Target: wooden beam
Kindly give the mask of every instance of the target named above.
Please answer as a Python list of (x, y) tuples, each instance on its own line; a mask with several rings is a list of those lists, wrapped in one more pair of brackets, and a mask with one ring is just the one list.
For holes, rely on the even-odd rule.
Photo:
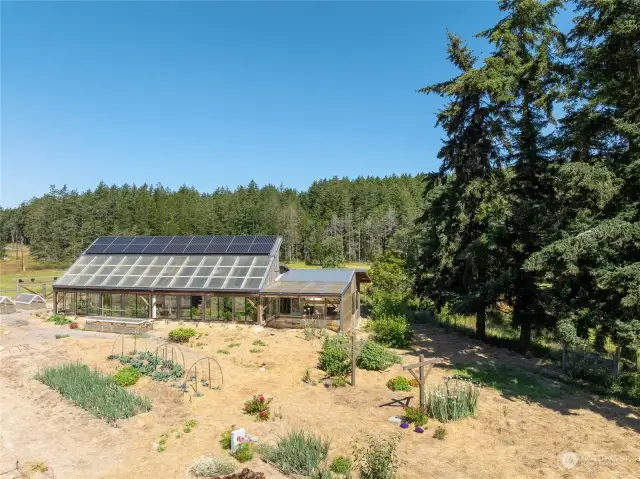
[(420, 367), (421, 366), (426, 366), (433, 365), (439, 362), (439, 358), (431, 358), (433, 359), (420, 360), (420, 362), (407, 365), (403, 365), (403, 370), (408, 370)]

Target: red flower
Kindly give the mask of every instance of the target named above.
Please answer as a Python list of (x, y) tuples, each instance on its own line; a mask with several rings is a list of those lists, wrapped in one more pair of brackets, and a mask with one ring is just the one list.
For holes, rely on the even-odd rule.
[(262, 411), (259, 413), (260, 417), (264, 417), (265, 416), (265, 412), (263, 411)]
[(264, 396), (259, 396), (258, 399), (258, 401), (263, 402), (264, 402)]

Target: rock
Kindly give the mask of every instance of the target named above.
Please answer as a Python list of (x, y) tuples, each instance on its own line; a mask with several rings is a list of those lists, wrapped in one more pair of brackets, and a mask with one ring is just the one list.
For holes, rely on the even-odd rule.
[(152, 447), (154, 450), (158, 450), (157, 449), (159, 445), (159, 444), (154, 442), (152, 445)]
[(403, 419), (401, 417), (393, 416), (389, 418), (388, 421), (394, 423), (399, 423), (403, 422)]
[(265, 371), (265, 368), (264, 367), (260, 367), (259, 370), (260, 371)]
[(254, 334), (257, 334), (261, 333), (264, 329), (264, 327), (260, 326), (254, 326), (252, 329), (252, 330)]

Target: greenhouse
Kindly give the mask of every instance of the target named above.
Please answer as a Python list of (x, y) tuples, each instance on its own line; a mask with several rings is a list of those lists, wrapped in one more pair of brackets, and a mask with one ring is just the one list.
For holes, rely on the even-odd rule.
[(366, 272), (353, 270), (290, 270), (279, 263), (280, 236), (185, 236), (163, 237), (154, 236), (120, 237), (98, 237), (54, 285), (54, 308), (56, 312), (101, 319), (134, 318), (142, 320), (217, 321), (250, 322), (285, 327), (299, 327), (309, 322), (322, 326), (333, 322), (344, 328), (352, 328), (359, 318), (359, 283), (369, 281)]
[(45, 299), (41, 296), (37, 294), (22, 293), (17, 296), (14, 302), (17, 309), (42, 309), (47, 307)]
[(10, 298), (6, 296), (0, 296), (0, 314), (6, 314), (15, 312), (16, 310), (15, 302)]

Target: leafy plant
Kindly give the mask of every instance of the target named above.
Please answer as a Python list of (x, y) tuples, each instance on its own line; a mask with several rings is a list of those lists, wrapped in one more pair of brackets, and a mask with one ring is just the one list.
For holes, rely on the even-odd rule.
[(314, 381), (311, 377), (310, 370), (308, 369), (306, 369), (302, 379), (303, 382), (312, 385), (316, 385), (316, 381)]
[(234, 473), (235, 467), (231, 462), (209, 456), (203, 456), (193, 462), (190, 468), (190, 473), (197, 477), (211, 477), (228, 475)]
[(262, 341), (260, 340), (256, 340), (251, 343), (255, 346), (259, 346), (263, 347), (267, 345)]
[(169, 341), (173, 342), (180, 343), (188, 342), (190, 338), (191, 338), (197, 335), (196, 329), (191, 328), (178, 328), (169, 332), (168, 337)]
[(331, 386), (335, 388), (347, 386), (348, 382), (347, 381), (344, 377), (340, 376), (337, 376), (332, 378), (331, 382)]
[(374, 436), (369, 436), (366, 441), (366, 446), (356, 446), (354, 451), (356, 471), (357, 469), (360, 479), (394, 479), (399, 465), (395, 451), (396, 445), (398, 442), (397, 438), (385, 438)]
[(334, 473), (343, 475), (347, 475), (351, 472), (352, 463), (351, 459), (344, 456), (336, 456), (332, 461), (330, 466), (330, 470)]
[(231, 353), (229, 351), (222, 349), (221, 349), (217, 350), (218, 355), (219, 354), (228, 355)]
[(628, 371), (621, 374), (617, 381), (612, 384), (611, 389), (614, 394), (628, 397), (634, 399), (640, 399), (640, 372), (636, 371)]
[(136, 383), (141, 376), (141, 374), (139, 370), (132, 366), (127, 366), (120, 369), (114, 374), (114, 378), (117, 383), (121, 386), (125, 387), (130, 386)]
[(131, 417), (139, 413), (151, 410), (151, 402), (148, 398), (132, 394), (116, 383), (114, 378), (103, 374), (95, 370), (91, 371), (88, 366), (76, 362), (58, 366), (44, 368), (35, 375), (36, 379), (58, 392), (95, 416), (113, 422), (119, 419)]
[(227, 450), (231, 449), (232, 430), (231, 432), (230, 428), (229, 430), (227, 430), (222, 433), (220, 441), (219, 441), (222, 448)]
[(447, 430), (442, 426), (438, 426), (434, 433), (433, 437), (439, 440), (444, 440), (447, 434)]
[(404, 410), (404, 417), (408, 423), (413, 423), (415, 426), (420, 427), (426, 425), (428, 421), (427, 415), (425, 413), (420, 407), (405, 407)]
[(58, 314), (51, 315), (47, 321), (48, 322), (52, 322), (56, 325), (63, 325), (70, 324), (72, 321), (68, 319), (62, 314), (58, 313)]
[(408, 384), (412, 387), (417, 388), (415, 387), (419, 387), (420, 384), (418, 380), (414, 378), (410, 378), (412, 379), (409, 379)]
[(274, 465), (285, 474), (295, 474), (307, 476), (313, 476), (318, 470), (319, 466), (322, 462), (326, 461), (330, 444), (329, 440), (303, 430), (294, 430), (287, 435), (279, 438), (275, 446), (267, 446), (262, 450), (262, 455), (265, 460)]
[(472, 382), (467, 380), (459, 379), (446, 379), (444, 383), (435, 387), (430, 388), (426, 393), (426, 399), (425, 410), (429, 416), (435, 418), (441, 422), (445, 422), (475, 415), (477, 408), (480, 392), (480, 387)]
[(263, 351), (260, 349), (252, 348), (254, 349), (250, 349), (249, 352), (255, 354), (260, 353)]
[(109, 355), (106, 359), (113, 360), (118, 359), (122, 365), (130, 365), (139, 370), (141, 374), (150, 376), (152, 379), (163, 382), (180, 379), (184, 375), (184, 371), (181, 365), (171, 360), (163, 360), (149, 352), (141, 352), (135, 357), (129, 356)]
[(267, 421), (270, 417), (270, 403), (272, 402), (272, 398), (267, 400), (262, 394), (258, 395), (254, 395), (252, 399), (245, 401), (244, 408), (244, 413), (255, 416), (256, 420), (261, 421)]
[(190, 433), (192, 429), (196, 427), (197, 423), (197, 421), (192, 419), (193, 420), (186, 421), (184, 426), (183, 428), (183, 432), (188, 433)]
[(325, 338), (322, 348), (319, 355), (319, 368), (324, 371), (330, 376), (346, 376), (351, 370), (351, 363), (348, 351), (349, 341), (347, 337), (343, 335)]
[(387, 387), (392, 391), (411, 391), (411, 386), (407, 378), (400, 376), (390, 379), (387, 383)]
[(334, 322), (330, 322), (326, 327), (328, 329), (334, 332), (338, 333), (340, 329), (340, 325), (338, 323)]
[(232, 348), (241, 346), (241, 344), (239, 343), (231, 343), (227, 345), (228, 348)]
[(373, 341), (367, 341), (362, 348), (356, 362), (357, 367), (367, 370), (373, 370), (377, 371), (386, 370), (394, 364), (401, 363), (401, 358), (390, 351), (383, 345)]
[(70, 335), (68, 334), (56, 334), (55, 337), (57, 339), (61, 339), (70, 337)]
[(251, 460), (253, 457), (253, 450), (251, 444), (246, 442), (238, 445), (233, 455), (235, 459), (242, 463)]
[(401, 315), (384, 315), (374, 320), (367, 323), (367, 327), (373, 334), (373, 339), (378, 342), (388, 347), (401, 348), (407, 347), (410, 343), (414, 335), (414, 333), (406, 317)]

